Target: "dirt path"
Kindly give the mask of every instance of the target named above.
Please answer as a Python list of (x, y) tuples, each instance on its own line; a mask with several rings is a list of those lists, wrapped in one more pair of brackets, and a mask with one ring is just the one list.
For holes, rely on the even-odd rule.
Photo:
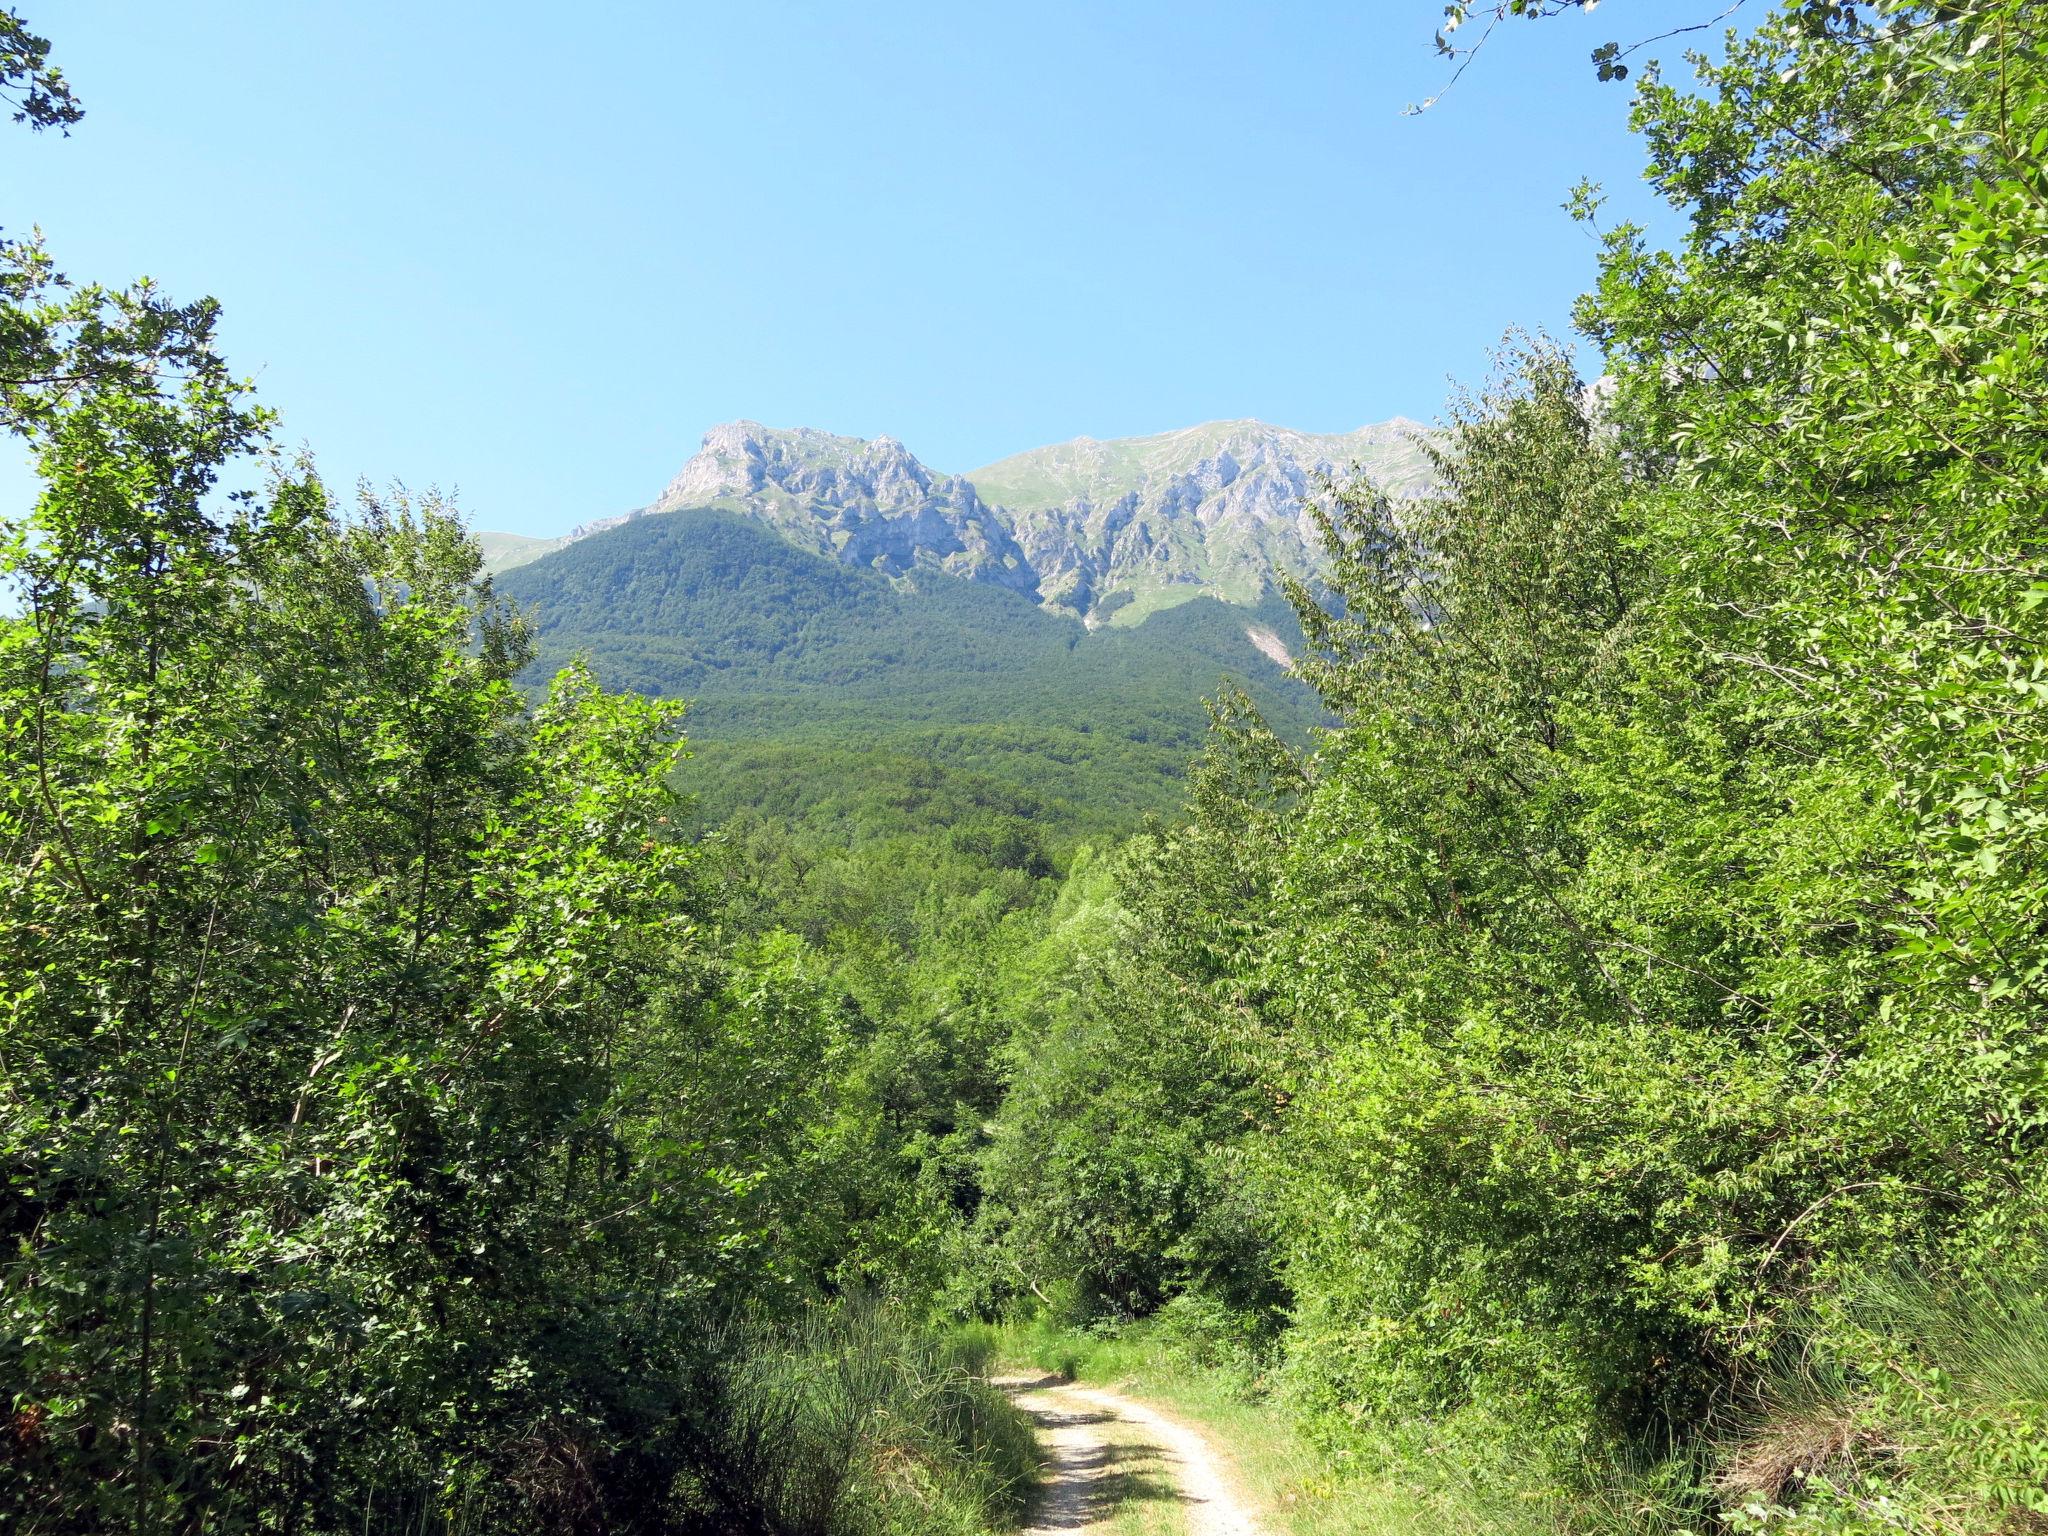
[(1042, 1499), (1022, 1536), (1065, 1536), (1107, 1528), (1120, 1508), (1142, 1499), (1177, 1506), (1186, 1536), (1261, 1536), (1261, 1528), (1233, 1485), (1225, 1457), (1197, 1431), (1143, 1403), (1106, 1389), (1082, 1387), (1048, 1376), (1040, 1378), (1006, 1378), (999, 1382), (1036, 1424), (1048, 1459)]

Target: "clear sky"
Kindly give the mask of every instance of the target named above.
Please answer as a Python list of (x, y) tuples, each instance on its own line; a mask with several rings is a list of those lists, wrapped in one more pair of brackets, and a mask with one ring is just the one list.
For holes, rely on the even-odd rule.
[[(1487, 347), (1513, 322), (1563, 329), (1595, 249), (1559, 206), (1581, 174), (1606, 183), (1623, 212), (1647, 207), (1624, 88), (1595, 82), (1586, 54), (1662, 3), (1506, 27), (1452, 93), (1420, 118), (1400, 115), (1446, 76), (1430, 45), (1440, 2), (1073, 4), (533, 3), (21, 0), (88, 108), (71, 139), (7, 132), (0, 225), (41, 225), (61, 266), (79, 278), (156, 277), (174, 295), (220, 298), (227, 354), (335, 480), (391, 479), (458, 490), (478, 525), (544, 534), (650, 501), (712, 423), (737, 417), (899, 439), (934, 467), (958, 471), (1051, 440), (1136, 434), (1240, 415), (1321, 431), (1438, 412), (1449, 379), (1483, 375)], [(0, 493), (17, 503), (29, 482), (0, 465)]]

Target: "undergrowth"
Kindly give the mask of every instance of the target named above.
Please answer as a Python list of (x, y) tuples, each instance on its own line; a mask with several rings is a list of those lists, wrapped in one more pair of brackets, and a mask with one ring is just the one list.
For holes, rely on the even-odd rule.
[(1744, 1532), (1821, 1533), (1908, 1532), (1918, 1536), (1968, 1536), (2048, 1532), (2048, 1275), (1995, 1275), (1962, 1281), (1898, 1271), (1856, 1282), (1815, 1321), (1809, 1349), (1776, 1375), (1757, 1410), (1722, 1445), (1712, 1482), (1730, 1528)]
[(1627, 1463), (1589, 1454), (1575, 1462), (1547, 1459), (1533, 1449), (1538, 1439), (1495, 1415), (1469, 1409), (1397, 1424), (1303, 1411), (1277, 1355), (1189, 1326), (1190, 1309), (1170, 1306), (1146, 1322), (1069, 1327), (1041, 1315), (1013, 1323), (1000, 1336), (1005, 1358), (1068, 1379), (1123, 1386), (1207, 1427), (1287, 1536), (1418, 1536), (1447, 1530), (1497, 1536), (1783, 1536), (2023, 1536), (2048, 1531), (2048, 1284), (2043, 1277), (1942, 1281), (1902, 1272), (1856, 1282), (1815, 1312), (1799, 1342), (1741, 1410), (1724, 1410), (1689, 1444)]
[(1469, 1424), (1410, 1426), (1397, 1434), (1351, 1425), (1337, 1435), (1309, 1421), (1289, 1398), (1275, 1356), (1238, 1332), (1198, 1326), (1195, 1307), (1172, 1304), (1142, 1323), (1070, 1327), (1040, 1316), (1014, 1322), (1003, 1334), (1003, 1352), (1009, 1360), (1070, 1380), (1121, 1387), (1203, 1427), (1232, 1460), (1238, 1481), (1264, 1509), (1273, 1530), (1289, 1536), (1421, 1536), (1453, 1531), (1481, 1536), (1533, 1536), (1559, 1531), (1554, 1493)]
[(850, 1302), (813, 1309), (793, 1325), (740, 1327), (723, 1343), (714, 1442), (688, 1498), (705, 1530), (747, 1529), (793, 1536), (971, 1536), (1016, 1524), (1037, 1474), (1036, 1444), (1028, 1424), (987, 1376), (994, 1344), (988, 1329), (940, 1333), (911, 1326), (880, 1306)]

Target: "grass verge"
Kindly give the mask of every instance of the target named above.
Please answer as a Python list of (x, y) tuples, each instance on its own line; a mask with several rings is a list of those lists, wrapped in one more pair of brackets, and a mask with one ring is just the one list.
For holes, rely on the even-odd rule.
[(1941, 1280), (1910, 1274), (1861, 1277), (1811, 1318), (1785, 1368), (1752, 1386), (1748, 1409), (1726, 1409), (1691, 1447), (1633, 1466), (1547, 1468), (1534, 1448), (1500, 1424), (1455, 1419), (1388, 1428), (1325, 1422), (1320, 1440), (1241, 1356), (1205, 1354), (1160, 1320), (1104, 1334), (1026, 1322), (1005, 1330), (997, 1344), (1003, 1359), (1142, 1398), (1201, 1429), (1234, 1460), (1238, 1483), (1278, 1536), (1726, 1536), (2048, 1536), (2048, 1275)]
[[(1290, 1536), (1435, 1536), (1448, 1530), (1491, 1536), (1553, 1536), (1558, 1529), (1541, 1499), (1524, 1499), (1518, 1490), (1487, 1486), (1480, 1468), (1459, 1469), (1453, 1457), (1411, 1454), (1389, 1444), (1373, 1466), (1346, 1466), (1311, 1440), (1291, 1410), (1267, 1391), (1261, 1379), (1244, 1369), (1192, 1361), (1169, 1339), (1141, 1323), (1112, 1334), (1071, 1331), (1038, 1322), (1013, 1325), (1000, 1333), (1000, 1353), (1007, 1362), (1122, 1391), (1148, 1401), (1206, 1433), (1230, 1458), (1238, 1485), (1274, 1533)], [(1161, 1515), (1134, 1510), (1128, 1529), (1151, 1536)]]

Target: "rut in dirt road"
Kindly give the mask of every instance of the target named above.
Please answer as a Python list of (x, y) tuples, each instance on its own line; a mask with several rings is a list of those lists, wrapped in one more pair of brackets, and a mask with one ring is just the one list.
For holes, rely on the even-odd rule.
[[(1188, 1536), (1262, 1536), (1262, 1529), (1234, 1488), (1223, 1455), (1197, 1431), (1140, 1402), (1111, 1391), (1068, 1384), (1049, 1377), (1006, 1379), (1000, 1383), (1037, 1425), (1046, 1454), (1045, 1482), (1037, 1508), (1021, 1536), (1068, 1536), (1103, 1526), (1114, 1517), (1117, 1505), (1132, 1498), (1173, 1499), (1183, 1505)], [(1135, 1485), (1122, 1467), (1135, 1453), (1155, 1456), (1167, 1465), (1171, 1487)]]

